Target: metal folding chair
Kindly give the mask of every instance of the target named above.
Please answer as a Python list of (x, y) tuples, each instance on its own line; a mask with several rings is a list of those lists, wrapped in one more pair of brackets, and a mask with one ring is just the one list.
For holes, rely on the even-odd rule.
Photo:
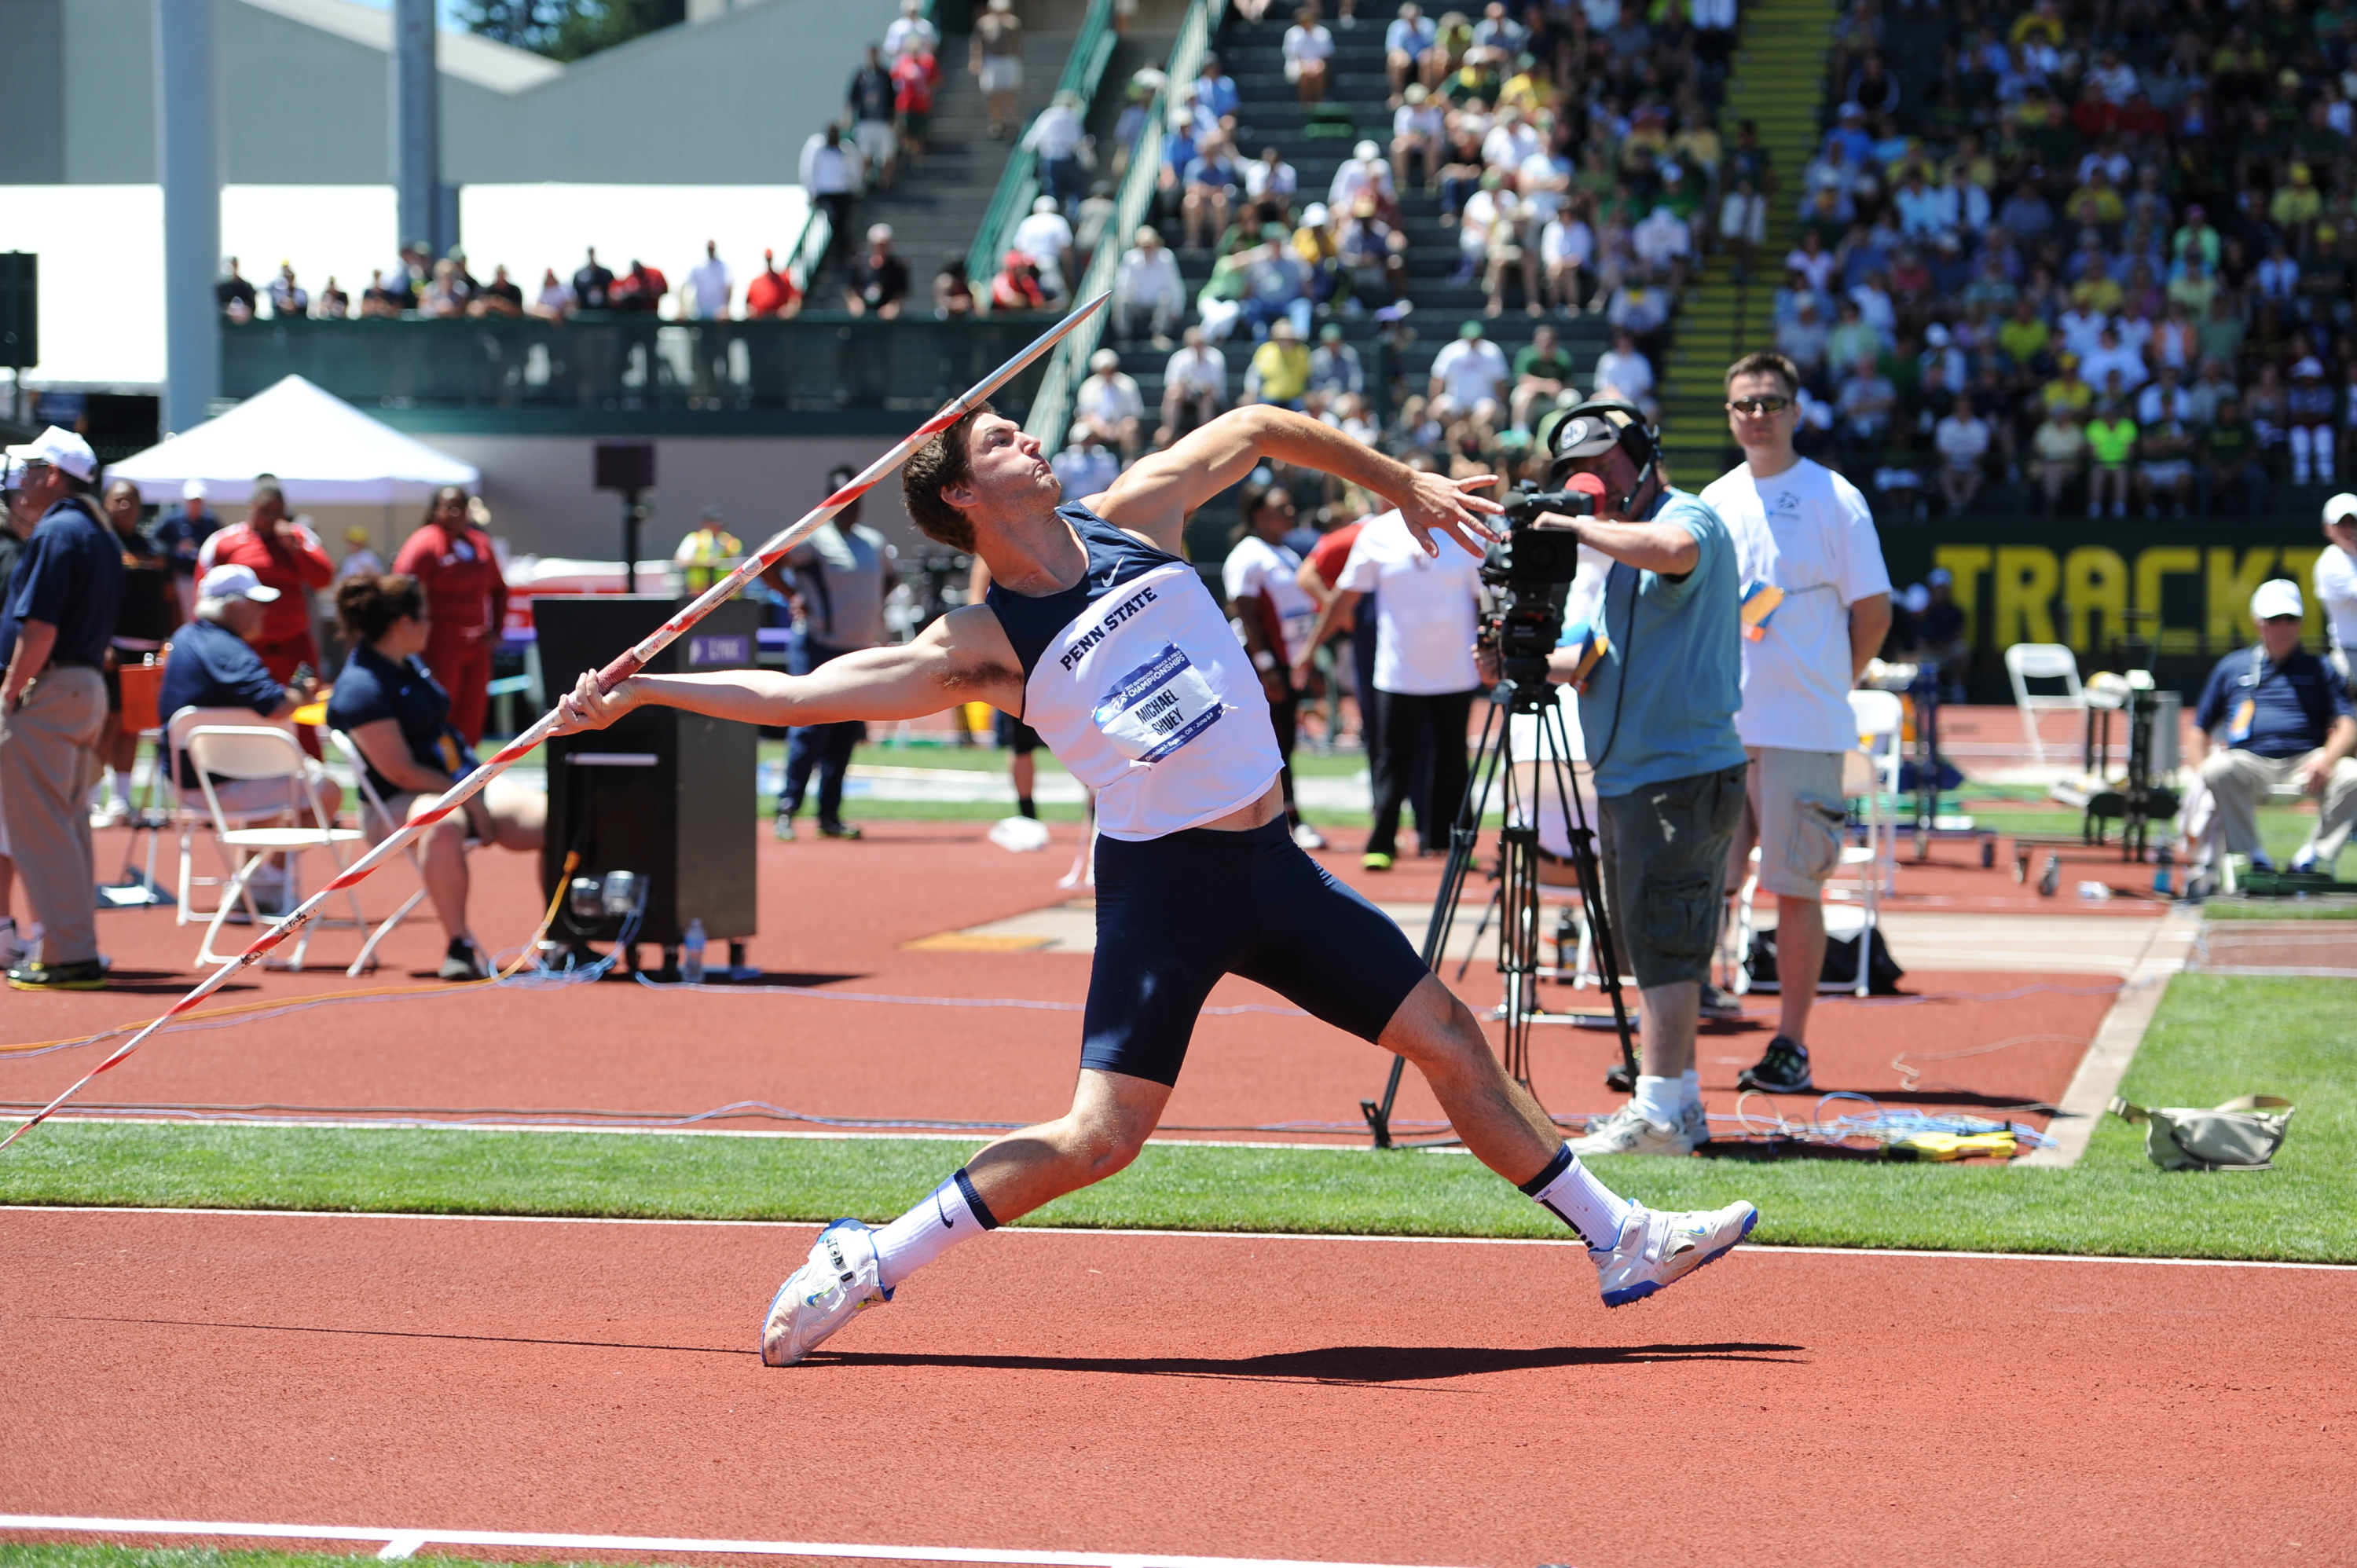
[[(115, 884), (100, 890), (109, 907), (137, 907), (173, 902), (156, 881), (156, 845), (162, 831), (172, 825), (173, 814), (168, 792), (165, 782), (166, 757), (158, 706), (169, 647), (142, 663), (123, 665), (118, 672), (121, 699), (120, 723), (147, 748), (149, 771), (145, 787), (135, 793), (135, 807), (120, 877)], [(144, 871), (135, 870), (142, 833), (146, 840)]]
[[(2087, 704), (2074, 656), (2068, 647), (2059, 644), (2018, 643), (2005, 649), (2004, 657), (2009, 681), (2035, 762), (2041, 766), (2047, 761), (2038, 726), (2038, 715), (2044, 711), (2065, 711), (2084, 714)], [(2032, 693), (2029, 689), (2029, 681), (2061, 681), (2065, 688), (2061, 693)]]
[[(285, 895), (291, 902), (301, 899), (300, 859), (306, 851), (326, 849), (339, 872), (346, 867), (341, 846), (363, 837), (360, 831), (326, 826), (235, 826), (221, 803), (215, 779), (295, 781), (315, 823), (331, 823), (317, 793), (310, 760), (290, 730), (265, 723), (249, 722), (235, 725), (195, 724), (187, 731), (186, 748), (224, 859), (236, 856), (235, 868), (214, 911), (197, 957), (198, 964), (231, 962), (236, 955), (217, 953), (212, 946), (222, 925), (240, 905), (256, 927), (267, 918), (254, 900), (250, 885), (255, 872), (273, 855), (284, 855), (287, 864)], [(312, 933), (327, 921), (316, 921), (306, 927), (284, 967), (300, 972)], [(346, 891), (353, 929), (366, 929), (367, 923), (353, 893)], [(274, 816), (300, 808), (291, 804), (268, 813)], [(247, 811), (237, 815), (251, 822), (259, 813)]]
[[(323, 731), (328, 742), (354, 772), (362, 832), (371, 843), (379, 843), (403, 826), (371, 782), (367, 763), (357, 744), (346, 733), (330, 728)], [(414, 842), (404, 852), (419, 879), (418, 888), (388, 918), (375, 926), (347, 972), (354, 978), (375, 966), (376, 947), (429, 896), (424, 881), (424, 861), (421, 844)]]

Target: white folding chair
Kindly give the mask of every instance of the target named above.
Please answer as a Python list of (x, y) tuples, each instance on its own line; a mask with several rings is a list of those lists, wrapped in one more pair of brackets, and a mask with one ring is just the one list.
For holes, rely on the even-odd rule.
[[(385, 800), (372, 785), (366, 758), (349, 734), (329, 728), (324, 732), (331, 745), (354, 772), (363, 834), (372, 845), (392, 835), (404, 824), (392, 813)], [(424, 879), (424, 860), (421, 846), (414, 842), (405, 852), (420, 880), (417, 889), (389, 917), (375, 927), (347, 972), (353, 978), (374, 966), (377, 945), (429, 897)]]
[[(170, 820), (178, 833), (176, 925), (210, 919), (217, 909), (198, 907), (191, 895), (199, 888), (226, 888), (236, 867), (227, 849), (221, 850), (225, 875), (207, 877), (195, 874), (193, 842), (199, 829), (211, 827), (201, 789), (180, 788), (181, 765), (191, 732), (200, 725), (236, 727), (269, 726), (292, 736), (292, 728), (282, 721), (266, 720), (249, 707), (188, 707), (176, 711), (166, 723), (160, 766)], [(224, 820), (233, 828), (245, 828), (272, 821), (285, 813), (281, 808), (224, 813)]]
[[(186, 749), (224, 857), (236, 856), (237, 865), (209, 925), (196, 961), (199, 964), (232, 962), (236, 955), (217, 953), (212, 946), (223, 923), (239, 905), (257, 928), (266, 920), (249, 887), (254, 873), (273, 855), (283, 855), (286, 863), (285, 897), (291, 903), (301, 901), (300, 859), (307, 850), (326, 849), (339, 872), (346, 867), (341, 846), (363, 837), (360, 831), (325, 826), (234, 826), (221, 803), (215, 780), (290, 780), (300, 788), (288, 797), (307, 807), (314, 822), (331, 822), (318, 796), (312, 764), (289, 729), (263, 723), (250, 722), (235, 725), (196, 724), (187, 731)], [(284, 967), (300, 972), (313, 929), (325, 921), (307, 924)], [(354, 929), (367, 927), (355, 895), (346, 890)], [(240, 812), (249, 822), (256, 813)]]
[[(2087, 703), (2073, 653), (2067, 646), (2057, 644), (2018, 643), (2006, 649), (2003, 657), (2034, 760), (2041, 766), (2047, 761), (2039, 730), (2038, 714), (2048, 710), (2084, 713)], [(2029, 689), (2029, 681), (2061, 681), (2064, 689), (2061, 693), (2032, 693)]]

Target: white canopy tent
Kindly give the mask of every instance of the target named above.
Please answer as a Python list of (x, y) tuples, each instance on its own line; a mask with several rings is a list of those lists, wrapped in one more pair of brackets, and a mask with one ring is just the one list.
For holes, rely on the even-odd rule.
[(257, 474), (274, 474), (294, 508), (421, 504), (444, 485), (478, 489), (481, 471), (371, 418), (296, 374), (291, 375), (221, 415), (108, 467), (106, 478), (133, 479), (148, 503), (177, 501), (187, 480), (200, 479), (216, 505), (245, 502)]

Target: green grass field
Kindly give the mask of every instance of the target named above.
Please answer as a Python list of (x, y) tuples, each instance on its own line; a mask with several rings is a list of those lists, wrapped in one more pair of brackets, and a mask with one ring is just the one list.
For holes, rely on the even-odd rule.
[[(1702, 1208), (1748, 1197), (1763, 1210), (1759, 1240), (1772, 1243), (2357, 1262), (2357, 1112), (2350, 1106), (2346, 1019), (2357, 1004), (2357, 983), (2182, 977), (2174, 982), (2123, 1091), (2143, 1104), (2210, 1105), (2247, 1090), (2285, 1094), (2301, 1107), (2276, 1170), (2235, 1176), (2163, 1175), (2142, 1157), (2141, 1131), (2105, 1118), (2078, 1168), (2058, 1171), (1801, 1158), (1599, 1161), (1598, 1173), (1618, 1188), (1657, 1207)], [(0, 1200), (7, 1203), (776, 1219), (886, 1219), (913, 1202), (976, 1144), (925, 1139), (762, 1139), (719, 1136), (51, 1123), (0, 1157)], [(1155, 1144), (1123, 1176), (1054, 1203), (1025, 1223), (1090, 1227), (1520, 1237), (1557, 1235), (1556, 1224), (1462, 1154)]]

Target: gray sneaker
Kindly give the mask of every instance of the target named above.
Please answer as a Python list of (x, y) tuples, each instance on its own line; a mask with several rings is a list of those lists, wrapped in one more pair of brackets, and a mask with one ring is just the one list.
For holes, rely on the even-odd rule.
[(1665, 1125), (1649, 1121), (1631, 1101), (1585, 1136), (1568, 1141), (1572, 1154), (1582, 1158), (1610, 1155), (1643, 1155), (1678, 1156), (1691, 1155), (1694, 1146), (1684, 1125)]
[(1692, 1144), (1697, 1148), (1710, 1141), (1711, 1137), (1706, 1111), (1701, 1102), (1697, 1101), (1684, 1108), (1682, 1117), (1682, 1130)]

